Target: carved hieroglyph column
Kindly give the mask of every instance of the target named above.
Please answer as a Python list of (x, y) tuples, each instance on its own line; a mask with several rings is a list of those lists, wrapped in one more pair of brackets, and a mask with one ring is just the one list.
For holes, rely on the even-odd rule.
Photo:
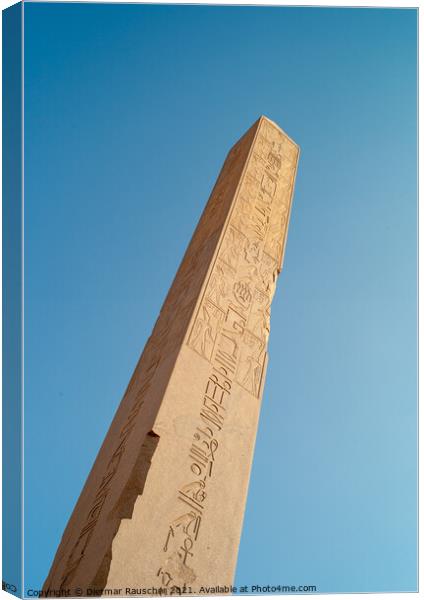
[(270, 329), (270, 306), (283, 258), (299, 151), (297, 145), (273, 122), (262, 116), (230, 151), (137, 366), (64, 533), (44, 588), (77, 590), (79, 595), (100, 594), (103, 589), (119, 595), (166, 587), (168, 593), (187, 586), (187, 592), (207, 593), (206, 587), (231, 586), (234, 575), (267, 362), (267, 342)]

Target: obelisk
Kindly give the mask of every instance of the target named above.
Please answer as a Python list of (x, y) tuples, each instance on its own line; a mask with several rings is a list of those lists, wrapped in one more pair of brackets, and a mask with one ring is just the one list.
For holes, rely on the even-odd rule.
[(299, 152), (298, 146), (273, 122), (262, 116), (230, 151), (135, 370), (64, 533), (43, 590), (70, 590), (71, 595), (148, 595), (178, 593), (208, 593), (207, 588), (231, 586), (233, 582), (267, 362), (267, 344), (270, 328), (270, 307), (284, 253)]

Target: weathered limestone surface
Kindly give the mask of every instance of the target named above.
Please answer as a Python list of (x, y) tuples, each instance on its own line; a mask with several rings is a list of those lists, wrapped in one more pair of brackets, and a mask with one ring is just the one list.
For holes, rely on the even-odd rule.
[(270, 306), (282, 263), (299, 151), (297, 145), (269, 119), (262, 116), (230, 151), (148, 341), (67, 526), (43, 589), (80, 588), (84, 597), (91, 590), (115, 589), (117, 595), (127, 595), (126, 588), (167, 588), (167, 594), (187, 585), (187, 591), (199, 592), (201, 587), (231, 586), (234, 575), (267, 361), (267, 343), (270, 327)]

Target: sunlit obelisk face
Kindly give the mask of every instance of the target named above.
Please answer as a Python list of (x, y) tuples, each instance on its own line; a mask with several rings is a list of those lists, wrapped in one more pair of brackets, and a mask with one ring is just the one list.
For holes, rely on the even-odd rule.
[(44, 588), (78, 590), (78, 595), (106, 594), (111, 595), (146, 594), (146, 590), (162, 588), (164, 594), (175, 592), (208, 593), (205, 588), (231, 586), (234, 575), (267, 362), (267, 343), (270, 330), (270, 308), (283, 258), (299, 151), (295, 143), (269, 119), (262, 116), (230, 151), (154, 327), (66, 529)]

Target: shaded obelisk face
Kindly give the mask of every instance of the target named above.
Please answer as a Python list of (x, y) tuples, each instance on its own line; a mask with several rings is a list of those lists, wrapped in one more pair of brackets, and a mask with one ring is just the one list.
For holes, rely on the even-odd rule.
[(102, 593), (152, 595), (161, 588), (162, 593), (179, 592), (208, 593), (207, 588), (232, 585), (238, 549), (267, 360), (267, 344), (270, 328), (270, 307), (283, 257), (298, 157), (298, 147), (272, 122), (262, 116), (230, 151), (154, 327), (66, 529), (43, 589), (69, 589), (72, 595), (93, 595)]

